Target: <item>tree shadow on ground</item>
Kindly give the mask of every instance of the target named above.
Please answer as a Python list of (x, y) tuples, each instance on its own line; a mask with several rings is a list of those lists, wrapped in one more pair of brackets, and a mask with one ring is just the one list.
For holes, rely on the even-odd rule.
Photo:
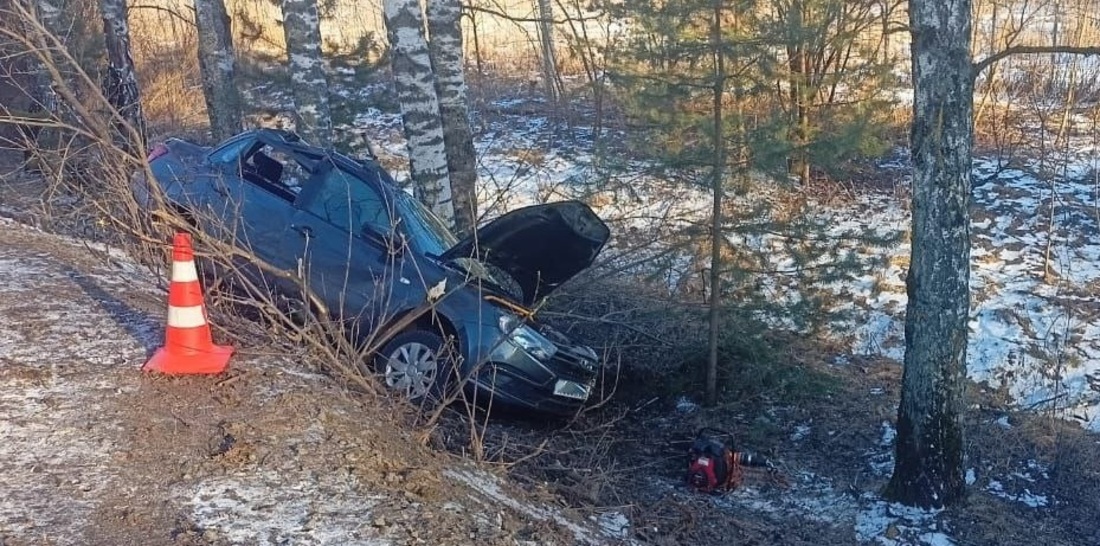
[(145, 349), (145, 357), (149, 358), (161, 344), (161, 337), (163, 328), (162, 319), (154, 317), (143, 311), (136, 309), (118, 298), (105, 289), (92, 277), (81, 273), (67, 265), (64, 269), (66, 275), (86, 294), (99, 305), (102, 310)]

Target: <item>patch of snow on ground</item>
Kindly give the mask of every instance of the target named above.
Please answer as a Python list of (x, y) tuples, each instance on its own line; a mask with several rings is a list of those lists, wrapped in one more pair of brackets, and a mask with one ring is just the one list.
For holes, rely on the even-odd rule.
[(686, 396), (682, 396), (677, 399), (676, 404), (676, 408), (678, 412), (683, 413), (691, 413), (699, 409), (699, 405), (691, 400)]
[(517, 500), (502, 490), (499, 478), (487, 473), (468, 470), (448, 470), (444, 473), (451, 479), (464, 484), (479, 494), (536, 520), (552, 522), (568, 530), (573, 534), (576, 541), (581, 544), (601, 544), (600, 534), (612, 538), (620, 538), (621, 527), (615, 528), (615, 533), (598, 522), (599, 531), (594, 531), (575, 522), (566, 517), (558, 511), (551, 508), (532, 505)]
[(1049, 502), (1047, 495), (1035, 494), (1026, 488), (1020, 493), (1010, 493), (1005, 490), (1003, 484), (999, 481), (995, 480), (991, 480), (985, 490), (998, 497), (1022, 503), (1033, 508), (1046, 507)]
[[(5, 466), (0, 476), (0, 543), (5, 539), (58, 544), (77, 544), (84, 525), (113, 478), (109, 461), (120, 450), (114, 439), (118, 433), (107, 409), (118, 394), (136, 388), (135, 382), (122, 380), (127, 370), (136, 370), (146, 353), (148, 317), (128, 309), (102, 291), (100, 280), (72, 270), (69, 265), (45, 253), (28, 255), (26, 250), (0, 247), (0, 278), (4, 279), (0, 301), (0, 431), (0, 458)], [(30, 230), (20, 225), (5, 223), (4, 230)]]
[(599, 527), (604, 534), (613, 538), (627, 538), (630, 528), (630, 522), (626, 515), (620, 512), (606, 512), (590, 518), (596, 521)]
[(383, 546), (391, 543), (377, 536), (377, 531), (369, 525), (371, 509), (379, 499), (359, 495), (355, 477), (325, 474), (314, 478), (304, 476), (296, 482), (282, 475), (258, 476), (232, 476), (208, 480), (181, 494), (187, 498), (193, 522), (206, 532), (212, 531), (234, 544), (276, 545), (289, 544)]
[[(939, 529), (938, 515), (943, 511), (928, 511), (874, 499), (871, 504), (859, 512), (856, 518), (856, 535), (859, 542), (890, 546), (952, 546), (956, 543), (945, 530)], [(865, 495), (865, 500), (873, 499), (870, 495)]]
[(749, 485), (741, 487), (721, 498), (719, 502), (723, 504), (735, 504), (766, 513), (792, 515), (823, 523), (840, 523), (851, 519), (857, 508), (857, 504), (851, 496), (836, 490), (830, 479), (810, 472), (801, 472), (792, 480), (791, 487), (780, 495), (765, 495), (760, 488)]
[(795, 430), (791, 433), (790, 437), (791, 441), (797, 442), (802, 440), (808, 436), (812, 430), (810, 424), (800, 425), (795, 426)]
[(883, 421), (882, 426), (882, 434), (879, 445), (884, 447), (888, 447), (892, 446), (897, 434), (896, 429), (887, 421)]
[(750, 486), (740, 488), (722, 497), (717, 498), (714, 502), (731, 508), (744, 509), (785, 517), (796, 517), (837, 526), (851, 526), (859, 543), (889, 546), (951, 546), (955, 544), (940, 518), (942, 511), (926, 511), (889, 503), (870, 493), (865, 493), (857, 497), (846, 492), (838, 491), (828, 478), (803, 471), (793, 478), (790, 488), (779, 491), (772, 491)]
[(1049, 495), (1043, 494), (1037, 491), (1051, 478), (1049, 472), (1045, 465), (1035, 460), (1024, 461), (1024, 468), (1010, 473), (998, 479), (989, 481), (985, 488), (990, 494), (1010, 501), (1022, 503), (1033, 508), (1039, 508), (1051, 506), (1054, 502)]

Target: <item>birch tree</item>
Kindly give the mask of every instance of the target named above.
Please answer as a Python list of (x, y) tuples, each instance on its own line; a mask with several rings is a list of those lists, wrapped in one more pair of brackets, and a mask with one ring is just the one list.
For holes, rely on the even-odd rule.
[(145, 145), (145, 127), (135, 66), (131, 55), (129, 29), (125, 0), (100, 0), (100, 6), (104, 27), (104, 37), (106, 48), (108, 65), (103, 84), (104, 94), (111, 106), (117, 110), (118, 114), (115, 125), (118, 132), (116, 136), (125, 147), (134, 152), (134, 145), (139, 142), (142, 149)]
[(427, 7), (427, 18), (430, 38), (429, 52), (439, 103), (447, 168), (453, 199), (455, 231), (462, 233), (474, 228), (478, 217), (476, 191), (476, 153), (474, 148), (467, 106), (467, 90), (464, 78), (463, 47), (463, 38), (460, 24), (461, 0), (430, 0)]
[(196, 23), (198, 38), (198, 57), (202, 78), (203, 92), (211, 128), (211, 133), (215, 141), (220, 141), (241, 131), (241, 110), (240, 95), (235, 81), (236, 60), (231, 31), (230, 20), (223, 0), (195, 0)]
[[(53, 88), (53, 79), (42, 61), (36, 61), (34, 66), (35, 80), (34, 99), (32, 105), (32, 112), (44, 112), (49, 115), (56, 115), (58, 108), (58, 100)], [(42, 28), (55, 36), (60, 36), (59, 31), (60, 24), (59, 19), (61, 11), (51, 0), (38, 0), (26, 6), (27, 11), (32, 13)], [(33, 36), (34, 40), (41, 49), (40, 55), (45, 58), (49, 58), (47, 41), (38, 28), (27, 28), (28, 35)], [(24, 26), (32, 26), (29, 21), (25, 21)]]
[(548, 100), (555, 103), (559, 97), (557, 84), (558, 80), (553, 34), (553, 9), (552, 0), (536, 0), (539, 21), (538, 32), (540, 40), (541, 58), (545, 92)]
[(385, 0), (383, 6), (386, 25), (391, 47), (391, 59), (396, 91), (400, 104), (410, 160), (410, 170), (416, 196), (449, 225), (455, 225), (455, 213), (448, 171), (443, 129), (428, 45), (423, 33), (424, 23), (418, 0)]
[(296, 111), (297, 132), (307, 141), (320, 146), (330, 146), (332, 141), (332, 129), (328, 97), (328, 85), (323, 67), (318, 7), (316, 0), (282, 0), (283, 25), (288, 58), (288, 66)]
[(1012, 46), (974, 63), (970, 59), (971, 0), (913, 0), (909, 7), (914, 91), (913, 120), (910, 137), (913, 168), (911, 257), (907, 283), (904, 372), (898, 414), (895, 465), (885, 496), (903, 503), (925, 507), (941, 507), (959, 501), (964, 495), (963, 461), (965, 456), (961, 416), (964, 405), (969, 304), (971, 167), (975, 78), (982, 70), (1011, 55), (1056, 53), (1098, 55), (1100, 47), (1038, 46)]
[(971, 196), (971, 149), (973, 138), (973, 81), (969, 47), (971, 28), (971, 0), (913, 0), (910, 5), (911, 52), (914, 89), (913, 120), (910, 137), (913, 166), (911, 260), (908, 274), (903, 387), (898, 413), (895, 468), (886, 492), (889, 497), (908, 504), (926, 507), (941, 507), (961, 499), (964, 493), (963, 464), (964, 452), (962, 422), (969, 309), (970, 204)]

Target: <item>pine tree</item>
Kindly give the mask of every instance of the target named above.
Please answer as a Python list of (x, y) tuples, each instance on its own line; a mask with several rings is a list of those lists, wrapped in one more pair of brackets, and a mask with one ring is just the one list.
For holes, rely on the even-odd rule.
[[(839, 237), (826, 217), (790, 207), (788, 200), (782, 213), (772, 209), (785, 185), (785, 175), (773, 181), (749, 175), (785, 170), (791, 149), (785, 137), (790, 125), (785, 111), (774, 103), (775, 65), (780, 61), (764, 1), (683, 0), (676, 2), (645, 0), (608, 6), (614, 17), (630, 20), (630, 30), (621, 49), (611, 52), (609, 74), (635, 124), (649, 129), (638, 133), (634, 152), (646, 154), (658, 175), (669, 181), (708, 188), (712, 206), (705, 252), (695, 249), (693, 270), (707, 270), (706, 289), (710, 325), (706, 377), (708, 402), (715, 401), (719, 385), (718, 368), (727, 349), (748, 344), (745, 334), (762, 315), (785, 321), (793, 327), (806, 329), (842, 316), (825, 310), (828, 284), (865, 272), (867, 265), (854, 254), (837, 255), (837, 249), (853, 240), (874, 247), (889, 241), (850, 230)], [(802, 297), (792, 302), (778, 302), (760, 286), (797, 285)], [(778, 271), (777, 263), (789, 264)]]
[(893, 58), (879, 54), (873, 47), (882, 47), (882, 42), (866, 43), (865, 36), (885, 17), (889, 18), (892, 5), (875, 0), (771, 0), (758, 32), (763, 41), (773, 44), (783, 52), (768, 67), (765, 77), (775, 80), (780, 105), (786, 113), (789, 153), (788, 170), (803, 184), (810, 182), (812, 166), (828, 170), (845, 159), (880, 150), (884, 147), (883, 129), (889, 124), (881, 123), (881, 113), (889, 111), (886, 92), (893, 80)]
[(717, 399), (718, 381), (719, 339), (723, 331), (722, 298), (726, 292), (728, 260), (723, 259), (727, 246), (727, 223), (725, 198), (732, 185), (727, 174), (732, 166), (742, 174), (747, 167), (746, 126), (740, 115), (740, 107), (752, 83), (739, 76), (756, 63), (760, 53), (744, 33), (753, 14), (753, 2), (739, 2), (731, 5), (723, 0), (688, 0), (672, 3), (655, 0), (641, 1), (609, 6), (618, 17), (630, 19), (636, 26), (626, 46), (612, 61), (613, 80), (629, 91), (626, 98), (629, 112), (655, 129), (641, 136), (667, 176), (681, 179), (685, 183), (709, 187), (713, 212), (710, 219), (708, 283), (709, 325), (706, 373), (706, 401), (712, 405)]

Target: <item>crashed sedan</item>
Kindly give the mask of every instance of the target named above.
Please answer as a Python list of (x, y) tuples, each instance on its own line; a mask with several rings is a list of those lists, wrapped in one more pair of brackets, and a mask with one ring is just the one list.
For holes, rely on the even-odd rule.
[[(285, 297), (300, 294), (303, 282), (330, 314), (354, 326), (356, 340), (378, 348), (368, 364), (388, 385), (417, 401), (440, 396), (446, 386), (460, 384), (483, 405), (509, 406), (562, 415), (576, 413), (590, 397), (602, 364), (594, 351), (535, 321), (531, 309), (561, 284), (591, 265), (609, 238), (609, 229), (587, 205), (573, 200), (512, 210), (460, 241), (429, 209), (401, 189), (374, 159), (356, 159), (304, 143), (297, 135), (283, 130), (261, 129), (239, 134), (210, 149), (176, 138), (157, 145), (150, 154), (150, 169), (158, 191), (143, 175), (136, 175), (133, 190), (139, 202), (153, 211), (158, 193), (166, 204), (212, 235), (236, 242), (284, 276), (248, 270)], [(385, 340), (370, 339), (373, 332), (387, 332)]]

